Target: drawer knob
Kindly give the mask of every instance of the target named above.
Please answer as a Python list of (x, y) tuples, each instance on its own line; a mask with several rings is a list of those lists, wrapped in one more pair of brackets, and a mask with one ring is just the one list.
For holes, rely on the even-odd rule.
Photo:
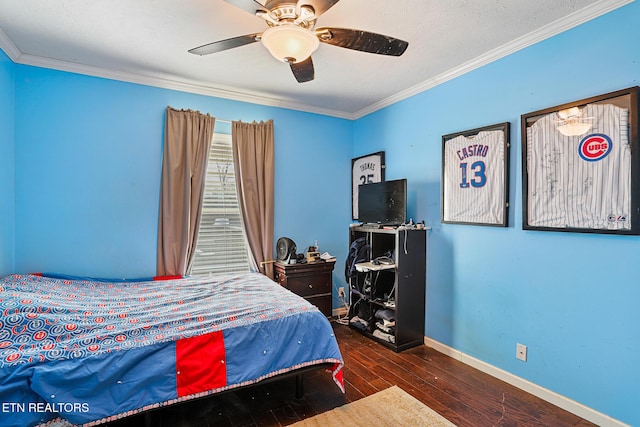
[(313, 285), (311, 284), (310, 284), (307, 286), (311, 289), (313, 289)]

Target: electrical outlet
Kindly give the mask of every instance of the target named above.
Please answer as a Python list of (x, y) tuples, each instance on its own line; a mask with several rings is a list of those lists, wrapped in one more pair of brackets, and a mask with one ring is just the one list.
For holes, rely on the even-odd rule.
[(522, 344), (518, 343), (516, 347), (516, 358), (523, 361), (527, 362), (527, 346)]
[(345, 298), (345, 291), (344, 287), (339, 287), (338, 289), (338, 293), (339, 297), (344, 298)]

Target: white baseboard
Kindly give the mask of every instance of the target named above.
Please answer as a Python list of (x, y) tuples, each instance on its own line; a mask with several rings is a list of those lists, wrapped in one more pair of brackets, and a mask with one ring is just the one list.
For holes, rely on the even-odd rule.
[(515, 375), (468, 355), (430, 338), (425, 336), (424, 341), (425, 345), (466, 364), (505, 382), (585, 419), (601, 427), (631, 427), (624, 423), (568, 398)]

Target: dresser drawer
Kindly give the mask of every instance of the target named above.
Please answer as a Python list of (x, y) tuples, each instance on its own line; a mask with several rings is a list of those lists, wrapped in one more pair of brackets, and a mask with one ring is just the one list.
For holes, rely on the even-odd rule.
[(314, 295), (331, 293), (331, 274), (322, 273), (322, 274), (311, 275), (305, 276), (289, 277), (286, 282), (286, 287), (293, 292), (301, 296), (305, 297)]
[(324, 295), (306, 298), (309, 302), (317, 307), (325, 316), (330, 317), (332, 316), (332, 299), (330, 294)]

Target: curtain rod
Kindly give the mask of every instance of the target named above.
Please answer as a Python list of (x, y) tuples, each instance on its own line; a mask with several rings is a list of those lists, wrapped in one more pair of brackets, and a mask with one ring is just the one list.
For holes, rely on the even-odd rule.
[[(232, 120), (222, 119), (215, 118), (216, 122), (226, 123), (228, 124), (232, 124), (233, 122)], [(242, 122), (242, 120), (237, 120), (238, 122)], [(269, 120), (273, 120), (271, 119), (270, 119), (266, 121), (268, 122)], [(254, 122), (255, 123), (256, 123), (255, 119)], [(246, 123), (248, 123), (247, 121)]]

